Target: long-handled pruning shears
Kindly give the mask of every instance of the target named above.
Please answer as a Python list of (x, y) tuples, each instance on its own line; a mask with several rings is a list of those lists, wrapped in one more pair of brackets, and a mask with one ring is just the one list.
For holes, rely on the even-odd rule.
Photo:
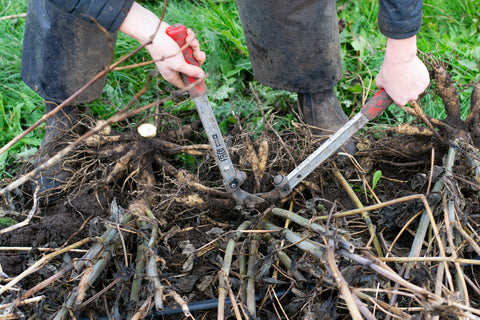
[[(245, 173), (235, 169), (232, 162), (222, 135), (216, 120), (206, 92), (205, 81), (198, 81), (194, 78), (183, 75), (184, 84), (188, 85), (196, 84), (188, 91), (193, 100), (212, 149), (215, 160), (220, 169), (227, 192), (231, 193), (239, 205), (248, 208), (253, 208), (266, 200), (240, 189), (246, 177)], [(193, 51), (191, 47), (187, 46), (185, 39), (187, 35), (187, 31), (184, 25), (180, 24), (176, 24), (169, 27), (166, 32), (171, 37), (172, 37), (183, 50), (183, 54), (186, 61), (193, 65), (199, 65), (193, 56)]]
[[(279, 175), (274, 178), (275, 189), (269, 192), (255, 195), (239, 189), (246, 177), (245, 173), (234, 168), (208, 98), (204, 81), (198, 81), (192, 77), (182, 76), (186, 85), (196, 84), (189, 92), (190, 96), (194, 99), (195, 105), (212, 148), (216, 162), (220, 169), (227, 192), (231, 193), (239, 205), (248, 208), (253, 208), (267, 200), (273, 200), (286, 197), (298, 183), (302, 181), (324, 161), (337, 151), (342, 145), (367, 123), (381, 114), (392, 104), (392, 100), (383, 89), (376, 93), (374, 97), (367, 102), (357, 114), (290, 173), (286, 176)], [(177, 24), (169, 27), (166, 32), (172, 37), (183, 50), (183, 54), (187, 62), (193, 65), (199, 65), (193, 56), (193, 50), (185, 44), (185, 40), (187, 33), (185, 26)]]
[(277, 195), (282, 198), (287, 196), (297, 184), (304, 180), (307, 176), (323, 162), (333, 154), (343, 145), (360, 129), (367, 123), (383, 113), (393, 102), (383, 88), (373, 96), (361, 109), (358, 113), (300, 164), (286, 176), (278, 175), (274, 179), (275, 190), (263, 194), (259, 194), (262, 198), (269, 199)]

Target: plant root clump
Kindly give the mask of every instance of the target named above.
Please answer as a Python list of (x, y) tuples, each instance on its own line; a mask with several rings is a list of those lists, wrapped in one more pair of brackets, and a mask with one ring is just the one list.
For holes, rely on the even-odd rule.
[[(95, 319), (100, 317), (134, 319), (164, 318), (223, 319), (353, 319), (470, 318), (479, 317), (480, 290), (477, 284), (480, 216), (478, 154), (479, 139), (478, 90), (473, 89), (471, 112), (462, 122), (456, 88), (438, 65), (434, 65), (436, 89), (444, 102), (447, 117), (441, 121), (424, 114), (418, 105), (407, 109), (419, 122), (392, 128), (371, 127), (359, 138), (358, 153), (346, 160), (335, 156), (324, 163), (284, 199), (276, 199), (252, 210), (242, 209), (225, 189), (200, 122), (184, 123), (182, 116), (163, 116), (155, 121), (159, 134), (149, 138), (138, 135), (135, 126), (109, 128), (86, 137), (67, 157), (73, 173), (55, 205), (45, 206), (28, 183), (4, 193), (0, 199), (0, 219), (22, 223), (0, 226), (0, 319)], [(252, 195), (273, 190), (273, 176), (286, 175), (324, 142), (299, 123), (293, 123), (293, 128), (275, 133), (270, 115), (264, 115), (264, 131), (253, 136), (237, 122), (225, 137), (233, 162), (247, 177), (241, 188)], [(82, 121), (88, 131), (99, 124), (87, 117)], [(0, 181), (2, 188), (15, 181)]]

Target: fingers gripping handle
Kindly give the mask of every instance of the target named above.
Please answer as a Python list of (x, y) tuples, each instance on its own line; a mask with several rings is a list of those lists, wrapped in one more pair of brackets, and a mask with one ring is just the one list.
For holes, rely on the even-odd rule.
[[(186, 44), (187, 31), (186, 27), (182, 24), (176, 24), (167, 28), (166, 33), (168, 35), (182, 48), (182, 52), (184, 57), (187, 62), (192, 65), (199, 66), (193, 55), (193, 49)], [(197, 82), (197, 79), (188, 76), (183, 74), (182, 76), (186, 86), (190, 85), (196, 82), (195, 86), (189, 90), (189, 94), (193, 97), (197, 97), (206, 94), (206, 88), (204, 80)]]
[(361, 109), (360, 112), (370, 121), (374, 119), (384, 112), (393, 102), (393, 101), (383, 88), (373, 96)]

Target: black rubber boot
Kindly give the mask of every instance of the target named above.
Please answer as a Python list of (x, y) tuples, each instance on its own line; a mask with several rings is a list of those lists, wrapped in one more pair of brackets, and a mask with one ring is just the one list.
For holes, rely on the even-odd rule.
[[(330, 136), (343, 126), (348, 120), (348, 118), (343, 111), (333, 89), (317, 93), (298, 93), (298, 102), (299, 108), (302, 113), (304, 122), (313, 127), (311, 130), (313, 134), (321, 136)], [(345, 143), (338, 152), (345, 152), (351, 155), (355, 154), (357, 150), (354, 139), (351, 139)]]
[[(47, 120), (45, 128), (45, 134), (33, 165), (35, 168), (44, 163), (67, 145), (67, 143), (73, 139), (72, 133), (78, 122), (80, 112), (78, 106), (66, 106)], [(61, 192), (68, 179), (72, 174), (72, 170), (65, 166), (64, 161), (60, 161), (42, 172), (38, 175), (33, 184), (33, 189), (39, 186), (38, 194), (44, 204), (51, 205), (57, 201), (61, 194)], [(45, 109), (45, 113), (49, 112), (57, 106), (53, 104), (47, 103)]]

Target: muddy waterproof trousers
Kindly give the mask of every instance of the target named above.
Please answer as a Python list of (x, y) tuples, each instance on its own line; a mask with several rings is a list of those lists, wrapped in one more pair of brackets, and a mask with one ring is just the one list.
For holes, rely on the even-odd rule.
[[(61, 102), (73, 94), (107, 66), (112, 61), (113, 49), (115, 45), (116, 33), (105, 33), (95, 24), (90, 21), (80, 19), (71, 14), (67, 14), (46, 0), (29, 0), (28, 5), (22, 55), (21, 75), (26, 84), (47, 101), (56, 102)], [(99, 98), (103, 90), (105, 79), (101, 79), (77, 99), (74, 103), (85, 103)]]
[(279, 89), (283, 89), (303, 93), (310, 93), (319, 92), (331, 89), (338, 81), (342, 73), (342, 67), (337, 17), (335, 0), (237, 0), (237, 3), (255, 78), (263, 84)]

